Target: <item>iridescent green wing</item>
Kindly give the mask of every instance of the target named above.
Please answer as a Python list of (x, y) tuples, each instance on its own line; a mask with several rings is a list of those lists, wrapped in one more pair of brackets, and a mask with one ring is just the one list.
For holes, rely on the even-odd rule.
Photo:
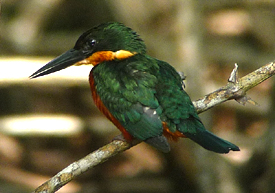
[(156, 92), (155, 88), (158, 80), (155, 75), (158, 72), (159, 68), (155, 60), (149, 58), (142, 55), (138, 55), (122, 61), (117, 61), (107, 62), (97, 65), (92, 71), (97, 92), (103, 103), (111, 113), (133, 137), (144, 141), (167, 153), (170, 149), (165, 137), (162, 136), (163, 129), (162, 127), (162, 123), (159, 117), (162, 111), (158, 101), (155, 96)]
[(159, 67), (158, 83), (156, 89), (157, 93), (156, 95), (160, 105), (162, 108), (161, 120), (166, 122), (170, 130), (174, 132), (177, 130), (203, 147), (209, 150), (219, 153), (227, 153), (231, 150), (238, 151), (239, 149), (237, 146), (229, 142), (218, 137), (212, 133), (206, 130), (204, 126), (200, 120), (192, 103), (189, 97), (182, 87), (182, 82), (181, 78), (174, 68), (168, 64), (162, 61), (158, 61)]

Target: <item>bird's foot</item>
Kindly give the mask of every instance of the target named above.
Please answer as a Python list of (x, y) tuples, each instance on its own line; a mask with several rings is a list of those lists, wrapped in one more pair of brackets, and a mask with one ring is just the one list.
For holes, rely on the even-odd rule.
[(117, 140), (127, 142), (129, 142), (129, 140), (126, 140), (122, 134), (120, 134), (116, 136), (111, 140), (113, 141)]
[(130, 139), (126, 139), (123, 134), (121, 134), (116, 136), (111, 140), (113, 141), (117, 140), (129, 143), (129, 144), (134, 145), (138, 144), (140, 141), (136, 139), (132, 138)]

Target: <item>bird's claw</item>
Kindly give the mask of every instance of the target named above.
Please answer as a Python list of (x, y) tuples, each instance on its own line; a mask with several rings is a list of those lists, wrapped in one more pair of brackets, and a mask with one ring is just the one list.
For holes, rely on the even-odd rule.
[(126, 138), (122, 135), (124, 134), (121, 134), (116, 136), (111, 140), (114, 141), (116, 140), (126, 142), (130, 144), (132, 145), (130, 146), (133, 146), (141, 142), (142, 141), (132, 138), (134, 139), (129, 140), (125, 139)]
[(130, 142), (127, 140), (126, 140), (122, 134), (116, 136), (111, 140), (113, 141), (117, 140), (126, 142)]

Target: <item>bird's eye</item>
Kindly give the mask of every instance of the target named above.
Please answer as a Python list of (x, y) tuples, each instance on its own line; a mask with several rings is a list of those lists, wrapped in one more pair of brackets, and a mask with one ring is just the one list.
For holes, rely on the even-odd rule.
[(97, 42), (95, 39), (91, 39), (89, 40), (85, 40), (87, 41), (83, 42), (80, 49), (82, 50), (83, 54), (88, 55), (92, 53), (94, 51), (95, 47), (95, 46)]
[(89, 43), (90, 46), (93, 47), (95, 46), (96, 42), (95, 38), (94, 40), (93, 38)]

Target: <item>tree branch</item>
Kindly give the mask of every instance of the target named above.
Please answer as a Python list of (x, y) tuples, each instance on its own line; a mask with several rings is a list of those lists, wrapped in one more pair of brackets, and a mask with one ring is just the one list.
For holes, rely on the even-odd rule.
[[(254, 87), (275, 74), (275, 66), (274, 61), (266, 65), (245, 76), (238, 80), (237, 74), (237, 70), (238, 66), (236, 64), (228, 80), (227, 85), (209, 94), (198, 100), (193, 102), (193, 103), (196, 108), (198, 113), (203, 112), (215, 106), (228, 100), (234, 99), (240, 103), (244, 104), (248, 102), (253, 104), (257, 104), (246, 96), (246, 92), (250, 89)], [(85, 157), (71, 164), (67, 167), (61, 171), (49, 180), (37, 188), (34, 192), (37, 193), (52, 193), (56, 191), (79, 175), (85, 172), (89, 169), (106, 161), (110, 158), (126, 150), (139, 143), (140, 142), (135, 142), (135, 144), (130, 144), (124, 141), (114, 140), (114, 141), (91, 153)]]
[(211, 108), (228, 100), (234, 99), (238, 102), (244, 105), (248, 102), (254, 105), (257, 103), (252, 100), (246, 96), (246, 92), (250, 89), (256, 86), (267, 79), (274, 75), (275, 71), (275, 61), (274, 61), (265, 65), (243, 77), (239, 79), (238, 78), (237, 71), (238, 65), (236, 64), (228, 80), (228, 81), (227, 85), (209, 94), (198, 100), (193, 102), (193, 103), (197, 110), (197, 114), (205, 111)]

